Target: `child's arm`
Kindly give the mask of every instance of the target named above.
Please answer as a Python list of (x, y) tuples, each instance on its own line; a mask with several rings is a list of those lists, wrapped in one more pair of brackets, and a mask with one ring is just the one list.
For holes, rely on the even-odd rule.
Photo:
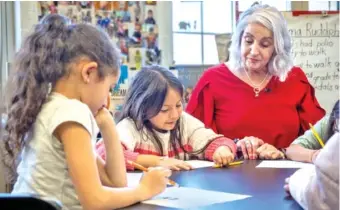
[[(311, 129), (310, 129), (293, 141), (291, 145), (299, 145), (307, 149), (314, 150), (322, 149), (321, 148), (321, 146), (316, 138), (312, 132)], [(332, 125), (328, 125), (329, 120), (329, 116), (325, 116), (314, 125), (315, 130), (320, 136), (323, 140), (325, 140), (328, 128), (328, 127)], [(287, 149), (288, 150), (289, 146)]]
[(298, 144), (292, 144), (287, 148), (286, 153), (287, 158), (294, 161), (298, 161), (303, 162), (312, 163), (315, 158), (314, 156), (317, 154), (319, 150), (314, 150), (308, 149)]
[(228, 148), (233, 155), (236, 156), (236, 145), (231, 139), (227, 138), (222, 135), (216, 134), (212, 129), (207, 129), (201, 121), (190, 115), (184, 112), (181, 117), (183, 121), (184, 131), (185, 129), (188, 136), (184, 136), (184, 141), (188, 141), (188, 144), (192, 147), (193, 151), (197, 151), (202, 149), (202, 148), (206, 147), (204, 151), (200, 156), (200, 158), (204, 158), (209, 160), (213, 160), (213, 156), (215, 152), (218, 148), (223, 147)]
[(154, 170), (147, 173), (143, 177), (139, 186), (135, 188), (123, 188), (119, 189), (101, 186), (101, 183), (96, 162), (95, 154), (92, 147), (90, 135), (83, 126), (75, 122), (64, 122), (55, 129), (54, 134), (63, 144), (70, 175), (76, 190), (79, 199), (84, 209), (89, 209), (93, 210), (100, 209), (112, 209), (121, 208), (149, 198), (163, 191), (170, 175), (170, 172), (165, 170)]
[[(134, 166), (130, 164), (126, 161), (128, 160), (131, 161), (136, 162), (137, 156), (140, 154), (135, 152), (134, 152), (128, 149), (127, 148), (124, 144), (124, 143), (121, 142), (121, 146), (123, 151), (125, 161), (126, 169), (129, 170), (134, 170)], [(105, 163), (106, 159), (106, 151), (103, 139), (100, 139), (96, 144), (96, 151), (100, 158), (97, 158), (103, 160)]]
[[(192, 169), (191, 165), (186, 163), (185, 161), (179, 160), (172, 158), (166, 158), (155, 155), (141, 154), (128, 150), (124, 144), (122, 144), (125, 160), (129, 160), (137, 163), (147, 168), (150, 167), (163, 166), (172, 170), (179, 170), (183, 169), (187, 170)], [(105, 146), (102, 140), (100, 140), (96, 145), (97, 153), (104, 159), (102, 160), (106, 160)], [(134, 170), (134, 166), (130, 164), (126, 161), (126, 166), (127, 170)]]
[(103, 184), (107, 186), (114, 187), (127, 187), (126, 172), (124, 158), (122, 149), (121, 144), (119, 140), (114, 121), (111, 115), (107, 109), (101, 109), (96, 116), (97, 125), (99, 126), (103, 138), (103, 142), (105, 146), (106, 156), (106, 163), (97, 155), (97, 164), (100, 176)]
[[(299, 137), (295, 140), (292, 143), (286, 150), (286, 154), (287, 158), (295, 161), (308, 162), (312, 162), (313, 156), (320, 148), (321, 150), (321, 146), (316, 138), (310, 129), (309, 129), (303, 135)], [(316, 132), (320, 135), (323, 140), (325, 140), (327, 129), (329, 125), (328, 124), (329, 118), (330, 117), (326, 116), (319, 121), (314, 125)]]

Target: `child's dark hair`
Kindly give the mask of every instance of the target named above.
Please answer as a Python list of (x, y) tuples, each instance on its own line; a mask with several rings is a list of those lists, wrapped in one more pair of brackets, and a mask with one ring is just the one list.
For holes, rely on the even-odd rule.
[(338, 99), (334, 106), (330, 115), (328, 124), (327, 137), (326, 139), (328, 139), (335, 133), (338, 128), (336, 128), (334, 127), (339, 125), (335, 123), (340, 123), (338, 122), (339, 120), (339, 101)]
[[(164, 67), (154, 65), (152, 66), (143, 67), (137, 74), (130, 85), (123, 105), (121, 114), (117, 122), (119, 122), (126, 118), (129, 118), (133, 120), (138, 131), (140, 131), (142, 138), (146, 137), (145, 141), (150, 140), (154, 143), (160, 154), (163, 156), (163, 147), (162, 142), (156, 134), (152, 125), (150, 119), (159, 113), (163, 105), (169, 88), (172, 88), (179, 92), (182, 100), (183, 100), (184, 88), (179, 79), (175, 77), (173, 73)], [(180, 119), (178, 120), (175, 126), (175, 128), (170, 131), (170, 144), (175, 153), (176, 158), (180, 157), (176, 148), (179, 146), (185, 153), (195, 155), (203, 152), (208, 145), (198, 151), (188, 152), (184, 147), (182, 141), (182, 130), (183, 126)]]
[[(5, 128), (5, 133), (1, 145), (3, 156), (3, 161), (6, 168), (10, 169), (9, 174), (15, 175), (16, 165), (16, 161), (22, 148), (26, 143), (28, 135), (42, 106), (46, 100), (50, 90), (58, 80), (68, 74), (72, 63), (77, 62), (80, 58), (85, 58), (98, 63), (98, 72), (100, 79), (109, 74), (119, 75), (119, 70), (120, 60), (119, 53), (105, 32), (101, 31), (94, 26), (87, 24), (79, 24), (71, 25), (69, 19), (63, 16), (55, 14), (51, 14), (42, 19), (41, 22), (34, 27), (34, 31), (27, 37), (19, 51), (17, 52), (13, 68), (13, 78), (7, 82), (11, 91), (8, 96), (7, 112), (8, 118)], [(12, 175), (8, 183), (13, 183), (16, 177)]]

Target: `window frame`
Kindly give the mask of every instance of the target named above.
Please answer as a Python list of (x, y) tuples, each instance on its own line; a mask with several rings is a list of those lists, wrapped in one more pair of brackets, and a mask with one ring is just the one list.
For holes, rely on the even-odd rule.
[[(172, 34), (172, 35), (177, 34), (193, 34), (200, 35), (201, 43), (200, 42), (201, 48), (201, 62), (199, 63), (186, 64), (178, 63), (175, 59), (175, 49), (173, 53), (174, 60), (176, 65), (183, 66), (209, 66), (217, 64), (218, 63), (205, 63), (204, 54), (204, 36), (207, 35), (216, 35), (220, 33), (206, 32), (204, 32), (204, 2), (202, 1), (180, 1), (182, 2), (199, 3), (200, 5), (200, 18), (201, 26), (200, 24), (201, 29), (200, 32), (190, 32), (182, 31), (184, 32), (174, 30), (174, 28), (173, 27)], [(227, 33), (231, 33), (234, 29), (235, 21), (235, 6), (233, 1), (229, 1), (230, 6), (230, 10), (231, 26), (231, 31)], [(173, 16), (171, 20), (174, 20)], [(175, 43), (175, 40), (172, 42)]]
[[(180, 1), (183, 2), (198, 2), (200, 3), (201, 15), (201, 32), (184, 32), (176, 31), (172, 30), (172, 36), (177, 33), (180, 34), (180, 33), (187, 34), (197, 34), (201, 36), (201, 61), (200, 63), (192, 64), (186, 64), (178, 63), (175, 59), (175, 52), (173, 49), (173, 57), (176, 65), (183, 67), (187, 66), (191, 67), (192, 66), (207, 66), (216, 65), (214, 64), (209, 64), (205, 63), (204, 54), (204, 35), (215, 35), (219, 33), (204, 32), (204, 12), (203, 1)], [(231, 33), (235, 31), (237, 19), (239, 18), (239, 14), (243, 12), (244, 11), (239, 10), (239, 1), (230, 1), (230, 9), (231, 21), (232, 25), (230, 34)], [(329, 7), (328, 11), (340, 11), (340, 1), (323, 1), (328, 3)], [(285, 12), (293, 12), (294, 10), (292, 4), (293, 0), (288, 0), (290, 1), (286, 1), (286, 9), (282, 11), (282, 8), (278, 8), (280, 11)], [(316, 11), (314, 10), (310, 10), (309, 7), (309, 3), (311, 2), (308, 2), (308, 11)], [(173, 40), (173, 48), (175, 44), (175, 40)], [(172, 22), (174, 20), (173, 16), (172, 18)], [(257, 1), (261, 3), (263, 1)], [(337, 7), (336, 10), (335, 10), (335, 6)], [(172, 15), (174, 14), (173, 12)]]

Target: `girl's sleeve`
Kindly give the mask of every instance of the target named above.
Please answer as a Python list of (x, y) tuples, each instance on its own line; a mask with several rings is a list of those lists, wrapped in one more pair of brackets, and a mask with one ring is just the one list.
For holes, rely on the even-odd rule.
[(229, 147), (233, 154), (236, 155), (236, 146), (234, 142), (230, 139), (223, 136), (215, 133), (212, 129), (206, 128), (202, 122), (194, 117), (184, 112), (182, 116), (183, 122), (183, 126), (185, 126), (185, 132), (187, 135), (186, 137), (189, 145), (193, 151), (197, 151), (203, 149), (201, 148), (207, 147), (202, 154), (197, 157), (202, 159), (213, 160), (213, 155), (217, 148), (221, 146), (225, 146)]
[[(321, 149), (321, 146), (311, 130), (312, 129), (308, 129), (304, 134), (300, 136), (291, 143), (293, 144), (297, 144), (303, 147), (308, 149), (315, 150)], [(326, 135), (328, 126), (329, 117), (327, 116), (324, 117), (314, 125), (314, 127), (316, 131), (321, 137), (323, 140), (327, 140), (325, 139)]]

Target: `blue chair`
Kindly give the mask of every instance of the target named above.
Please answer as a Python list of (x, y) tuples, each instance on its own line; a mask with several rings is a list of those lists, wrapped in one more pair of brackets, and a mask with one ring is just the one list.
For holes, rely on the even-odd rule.
[(60, 202), (53, 200), (46, 199), (42, 199), (37, 196), (32, 195), (20, 194), (16, 194), (0, 193), (0, 203), (1, 209), (12, 210), (61, 210), (62, 206)]

